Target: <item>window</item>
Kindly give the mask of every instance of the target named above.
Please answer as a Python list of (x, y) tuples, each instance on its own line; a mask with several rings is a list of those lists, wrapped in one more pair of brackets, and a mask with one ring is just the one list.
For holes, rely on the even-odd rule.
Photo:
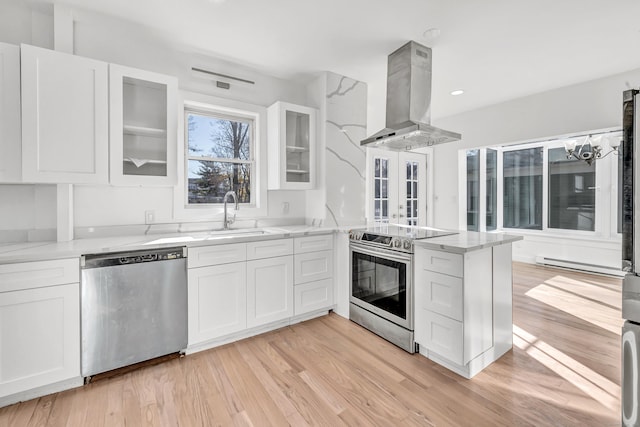
[(418, 171), (419, 163), (414, 161), (406, 161), (406, 211), (407, 209), (406, 218), (406, 224), (410, 226), (414, 226), (418, 225), (418, 212), (419, 192), (418, 194), (419, 176)]
[(466, 157), (467, 167), (467, 230), (472, 231), (479, 231), (479, 213), (480, 191), (480, 150), (469, 150)]
[[(499, 147), (459, 150), (459, 219), (461, 226), (469, 230), (488, 231), (507, 229), (562, 232), (565, 236), (609, 238), (618, 237), (621, 232), (622, 180), (622, 145), (617, 151), (612, 148), (620, 143), (621, 133), (617, 128), (600, 131)], [(564, 144), (574, 139), (583, 140), (582, 152), (591, 152), (593, 148), (588, 141), (598, 141), (601, 147), (601, 157), (591, 163), (567, 155)]]
[(543, 152), (542, 146), (528, 149), (504, 152), (503, 163), (503, 172), (504, 188), (503, 202), (504, 228), (532, 229), (541, 230), (542, 226)]
[(252, 118), (219, 114), (209, 111), (185, 110), (186, 131), (188, 144), (187, 151), (187, 200), (189, 205), (204, 204), (218, 204), (223, 202), (224, 195), (229, 191), (235, 191), (240, 203), (249, 204), (253, 202), (252, 198), (254, 185), (252, 178), (255, 174), (255, 163), (253, 157), (254, 123)]
[(374, 158), (374, 220), (379, 221), (388, 222), (389, 220), (388, 208), (389, 202), (388, 185), (389, 181), (388, 168), (388, 159), (382, 158)]
[(486, 231), (492, 231), (497, 229), (497, 181), (498, 177), (497, 164), (498, 153), (497, 150), (491, 149), (486, 149), (486, 168), (485, 172), (486, 176)]
[[(568, 159), (564, 148), (550, 148), (548, 152), (548, 228), (591, 231), (595, 231), (595, 213), (596, 163), (590, 165), (583, 161), (572, 158)], [(586, 150), (591, 151), (590, 146), (585, 145)]]

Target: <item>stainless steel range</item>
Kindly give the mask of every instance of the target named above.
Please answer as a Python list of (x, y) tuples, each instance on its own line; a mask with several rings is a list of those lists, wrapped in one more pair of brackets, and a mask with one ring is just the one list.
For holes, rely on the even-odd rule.
[(351, 230), (349, 234), (350, 244), (350, 319), (398, 346), (411, 353), (415, 353), (414, 336), (414, 304), (413, 263), (414, 241), (417, 240), (456, 234), (456, 232), (417, 227), (410, 227), (387, 224), (382, 224), (371, 228)]

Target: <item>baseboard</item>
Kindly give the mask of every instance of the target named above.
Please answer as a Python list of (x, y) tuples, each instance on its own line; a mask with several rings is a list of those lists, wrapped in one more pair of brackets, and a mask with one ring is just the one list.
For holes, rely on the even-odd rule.
[(6, 396), (0, 398), (0, 407), (2, 407), (44, 396), (50, 394), (59, 392), (78, 387), (83, 386), (84, 382), (84, 377), (75, 377), (73, 378), (55, 383)]
[(185, 354), (187, 355), (210, 349), (254, 336), (305, 321), (322, 316), (327, 315), (332, 308), (325, 308), (289, 318), (252, 328), (243, 330), (243, 331), (227, 335), (221, 337), (191, 345), (185, 350)]
[(540, 256), (536, 256), (535, 260), (536, 264), (563, 268), (576, 271), (580, 271), (618, 277), (623, 277), (627, 274), (619, 268), (608, 266), (596, 265), (571, 261)]

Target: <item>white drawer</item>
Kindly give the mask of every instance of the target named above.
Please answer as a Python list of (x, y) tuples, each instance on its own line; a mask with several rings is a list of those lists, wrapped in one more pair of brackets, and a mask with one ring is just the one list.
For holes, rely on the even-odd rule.
[(333, 298), (333, 279), (325, 279), (299, 285), (294, 287), (294, 314), (298, 315), (322, 309), (328, 309), (332, 307), (334, 303)]
[(4, 292), (27, 289), (56, 285), (78, 283), (80, 277), (79, 262), (79, 258), (71, 258), (69, 259), (51, 260), (0, 265), (0, 292)]
[(294, 282), (296, 285), (309, 282), (328, 278), (333, 276), (333, 251), (329, 250), (325, 251), (297, 254), (294, 257)]
[(458, 321), (463, 321), (463, 279), (458, 277), (422, 270), (418, 272), (416, 279), (416, 306), (438, 313)]
[(289, 255), (293, 254), (293, 239), (289, 238), (288, 239), (266, 240), (262, 241), (250, 242), (247, 243), (247, 260), (269, 258)]
[(463, 326), (462, 322), (456, 321), (444, 316), (428, 311), (422, 311), (424, 318), (424, 329), (421, 329), (425, 336), (416, 337), (420, 345), (425, 347), (430, 351), (455, 363), (461, 365), (465, 364), (464, 358), (463, 337)]
[(426, 270), (449, 275), (459, 277), (463, 277), (463, 256), (460, 254), (456, 254), (447, 252), (431, 250), (422, 248), (417, 248), (416, 253), (416, 265), (420, 268)]
[(247, 258), (247, 254), (246, 243), (233, 243), (235, 244), (214, 245), (210, 246), (194, 247), (188, 248), (188, 255), (187, 259), (189, 268), (224, 264), (236, 262), (244, 262)]
[(333, 235), (331, 234), (329, 235), (310, 236), (300, 237), (294, 238), (294, 253), (297, 254), (312, 252), (316, 251), (331, 250), (333, 249)]

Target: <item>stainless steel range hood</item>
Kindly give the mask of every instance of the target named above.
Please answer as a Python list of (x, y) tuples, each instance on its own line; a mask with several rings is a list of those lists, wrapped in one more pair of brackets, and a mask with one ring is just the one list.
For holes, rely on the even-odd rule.
[(431, 49), (415, 42), (412, 40), (388, 56), (386, 119), (386, 128), (361, 141), (361, 145), (400, 151), (460, 140), (461, 134), (437, 128), (430, 125), (431, 113), (430, 109), (431, 93), (432, 58)]

